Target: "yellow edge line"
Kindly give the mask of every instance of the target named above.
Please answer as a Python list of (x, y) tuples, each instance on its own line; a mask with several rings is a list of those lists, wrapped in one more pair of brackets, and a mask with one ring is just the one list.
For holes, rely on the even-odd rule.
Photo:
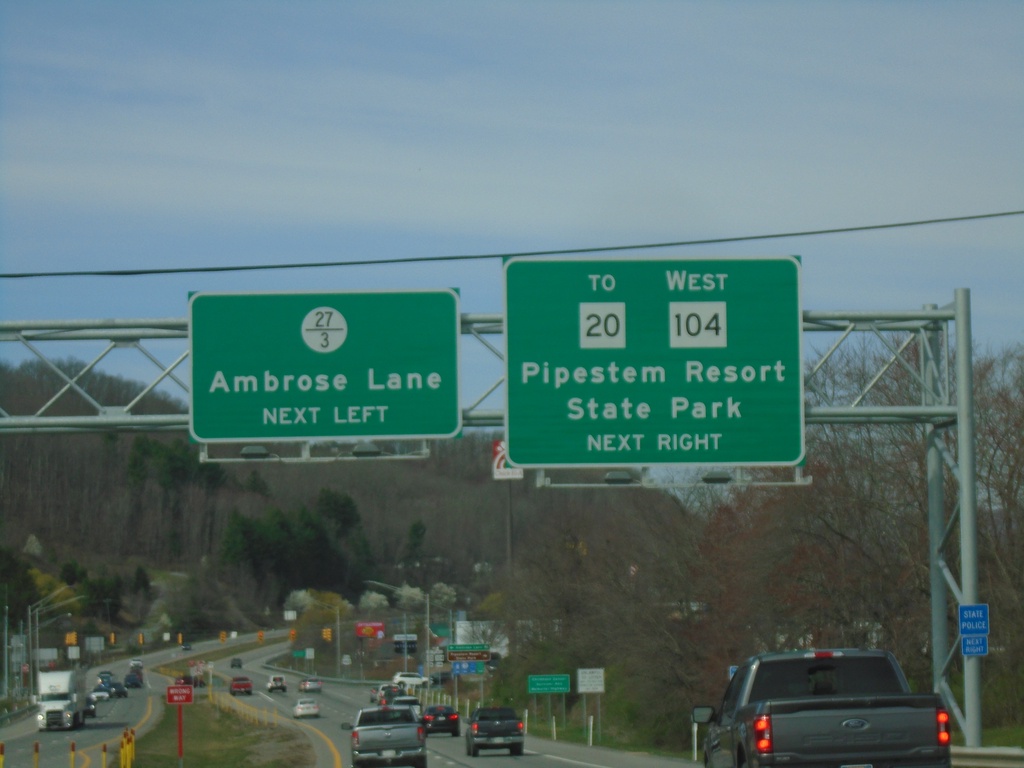
[(304, 728), (318, 735), (325, 743), (333, 755), (335, 768), (342, 768), (342, 762), (340, 753), (330, 738), (319, 729), (306, 723), (293, 719), (290, 724), (300, 728)]
[[(319, 729), (297, 719), (278, 718), (275, 710), (275, 717), (286, 727), (290, 726), (305, 729), (319, 736), (326, 745), (333, 757), (335, 768), (342, 768), (342, 761), (340, 753), (330, 738), (323, 732)], [(247, 707), (254, 708), (253, 705), (237, 701), (232, 697), (226, 700), (237, 715), (241, 707)], [(230, 695), (222, 692), (217, 692), (221, 695), (230, 697)]]

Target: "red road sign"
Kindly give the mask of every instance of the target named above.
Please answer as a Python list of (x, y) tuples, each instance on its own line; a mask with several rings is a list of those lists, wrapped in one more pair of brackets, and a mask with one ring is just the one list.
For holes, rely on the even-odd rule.
[(384, 622), (376, 621), (357, 621), (355, 627), (355, 632), (357, 637), (364, 637), (382, 639), (385, 635), (385, 626)]
[(166, 690), (166, 700), (168, 704), (189, 704), (193, 703), (193, 686), (189, 685), (169, 685)]

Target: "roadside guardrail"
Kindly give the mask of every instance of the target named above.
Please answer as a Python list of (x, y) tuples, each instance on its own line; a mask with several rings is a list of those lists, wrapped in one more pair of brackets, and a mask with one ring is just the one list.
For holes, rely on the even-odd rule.
[(962, 747), (951, 747), (952, 765), (956, 768), (1024, 768), (1024, 748), (1016, 747), (984, 747), (980, 748)]

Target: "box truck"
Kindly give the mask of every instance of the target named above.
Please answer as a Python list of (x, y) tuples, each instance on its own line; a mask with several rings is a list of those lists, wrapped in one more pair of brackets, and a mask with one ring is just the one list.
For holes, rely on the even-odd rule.
[(85, 670), (39, 671), (37, 704), (38, 708), (37, 721), (39, 730), (60, 729), (74, 729), (84, 724), (87, 697), (88, 693)]

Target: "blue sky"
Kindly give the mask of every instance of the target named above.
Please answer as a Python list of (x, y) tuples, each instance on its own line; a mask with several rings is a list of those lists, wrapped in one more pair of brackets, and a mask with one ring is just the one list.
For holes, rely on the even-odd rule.
[[(7, 0), (0, 11), (0, 273), (238, 266), (512, 252), (670, 242), (893, 223), (1024, 209), (1024, 4), (1017, 2), (474, 2), (71, 2)], [(1024, 340), (1020, 292), (1024, 282), (1024, 216), (952, 224), (629, 253), (631, 257), (801, 254), (805, 309), (908, 309), (950, 302), (957, 287), (971, 288), (975, 340), (993, 349)], [(157, 276), (0, 279), (0, 319), (185, 317), (188, 290), (380, 290), (459, 287), (464, 312), (503, 312), (501, 259), (446, 263)]]

